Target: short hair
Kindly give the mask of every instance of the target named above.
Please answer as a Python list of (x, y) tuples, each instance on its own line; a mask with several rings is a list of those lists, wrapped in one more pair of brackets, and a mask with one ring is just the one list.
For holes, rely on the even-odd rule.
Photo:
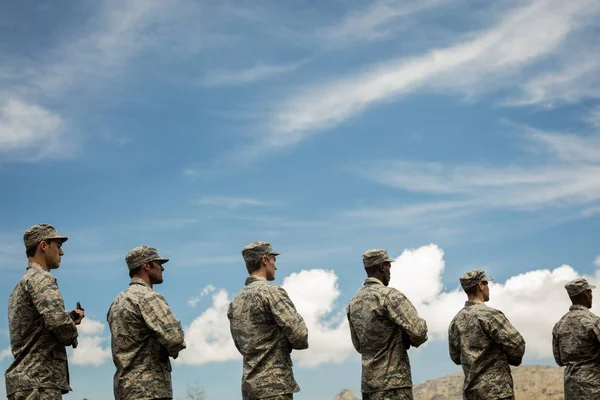
[(477, 294), (479, 287), (480, 286), (478, 286), (480, 282), (474, 285), (469, 288), (464, 289), (465, 293), (470, 296), (473, 296)]
[[(571, 300), (573, 303), (578, 302), (583, 299), (587, 290), (585, 290), (573, 296), (569, 296)], [(589, 288), (588, 290), (590, 290)]]
[(129, 277), (132, 278), (140, 273), (142, 266), (141, 264), (140, 266), (138, 266), (129, 270)]
[(246, 262), (246, 267), (249, 274), (251, 274), (256, 271), (260, 269), (262, 264), (262, 258), (261, 256), (258, 260), (254, 260), (249, 262)]
[(43, 241), (47, 243), (49, 246), (53, 242), (58, 240), (56, 239), (45, 239), (39, 241), (33, 245), (29, 246), (26, 250), (26, 256), (29, 258), (33, 257), (36, 255), (39, 244)]

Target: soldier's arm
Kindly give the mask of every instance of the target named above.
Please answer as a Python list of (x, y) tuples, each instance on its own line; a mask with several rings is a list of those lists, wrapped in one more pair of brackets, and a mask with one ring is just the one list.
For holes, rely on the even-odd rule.
[(409, 300), (402, 294), (398, 291), (390, 291), (385, 300), (385, 305), (387, 310), (388, 316), (408, 334), (411, 346), (418, 347), (425, 342), (426, 342), (428, 338), (427, 334), (428, 330), (426, 322), (423, 318), (420, 318), (415, 308)]
[(58, 339), (61, 343), (67, 346), (73, 344), (78, 335), (77, 329), (75, 324), (69, 315), (69, 313), (64, 307), (64, 302), (58, 287), (55, 281), (51, 276), (44, 274), (38, 274), (33, 276), (29, 283), (27, 288), (33, 303), (36, 309), (43, 317), (45, 327), (51, 331)]
[(491, 309), (486, 320), (486, 325), (489, 337), (502, 348), (507, 357), (509, 365), (520, 366), (525, 350), (525, 341), (521, 335), (500, 310)]
[(559, 366), (564, 366), (564, 364), (561, 358), (560, 351), (560, 344), (558, 330), (558, 324), (556, 324), (553, 329), (552, 335), (552, 339), (553, 355), (556, 362)]
[(354, 347), (358, 353), (361, 353), (361, 349), (360, 342), (357, 335), (353, 325), (351, 321), (350, 314), (350, 306), (347, 306), (346, 313), (347, 311), (347, 319), (348, 319), (351, 336), (352, 343)]
[(277, 325), (281, 327), (290, 344), (293, 349), (300, 350), (308, 348), (308, 332), (307, 327), (303, 319), (296, 310), (294, 305), (284, 289), (283, 288), (274, 286), (274, 290), (271, 290), (270, 303), (271, 310)]
[(142, 316), (146, 324), (156, 335), (158, 341), (167, 351), (171, 357), (176, 358), (181, 350), (185, 349), (186, 345), (184, 339), (184, 333), (180, 321), (175, 318), (166, 301), (162, 296), (155, 292), (151, 291), (145, 295), (140, 303), (140, 308)]
[(449, 352), (451, 360), (456, 364), (459, 365), (461, 364), (461, 356), (460, 337), (459, 332), (453, 320), (449, 327), (448, 332)]
[(234, 344), (237, 349), (239, 353), (243, 355), (241, 348), (241, 347), (236, 339), (236, 335), (234, 333), (234, 327), (232, 323), (233, 317), (233, 306), (230, 302), (228, 309), (227, 316), (230, 322), (230, 331)]

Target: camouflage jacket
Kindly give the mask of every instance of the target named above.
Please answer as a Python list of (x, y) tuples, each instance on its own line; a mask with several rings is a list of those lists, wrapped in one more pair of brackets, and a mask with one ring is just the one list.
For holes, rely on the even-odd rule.
[(553, 354), (558, 365), (565, 366), (564, 377), (565, 399), (593, 399), (600, 398), (600, 318), (585, 307), (580, 305), (572, 305), (569, 310), (553, 328)]
[(488, 307), (481, 301), (474, 300), (466, 302), (464, 308), (453, 318), (448, 331), (450, 356), (453, 362), (462, 366), (464, 373), (463, 398), (467, 400), (490, 400), (501, 399), (514, 396), (512, 376), (509, 365), (520, 366), (525, 350), (525, 342), (522, 336), (512, 325), (501, 311)]
[(77, 337), (76, 326), (65, 309), (64, 302), (54, 277), (40, 265), (30, 261), (26, 273), (9, 296), (8, 313), (11, 348), (14, 360), (7, 370), (5, 375), (7, 396), (17, 391), (24, 391), (39, 388), (60, 389), (64, 394), (70, 391), (66, 346), (71, 345)]
[(110, 307), (107, 318), (111, 333), (111, 339), (113, 360), (117, 370), (114, 377), (114, 392), (116, 400), (126, 400), (172, 398), (171, 366), (169, 357), (177, 358), (180, 351), (186, 347), (181, 323), (175, 318), (164, 298), (141, 279), (133, 278), (128, 288), (119, 294)]
[(292, 302), (283, 288), (269, 283), (263, 278), (251, 276), (246, 279), (245, 287), (235, 296), (229, 306), (227, 314), (230, 324), (231, 334), (236, 347), (243, 357), (242, 399), (247, 400), (261, 399), (266, 397), (298, 392), (300, 389), (293, 376), (291, 354), (292, 349), (308, 349), (308, 331), (304, 320), (297, 312)]
[(351, 300), (347, 308), (347, 317), (349, 322), (352, 342), (355, 348), (362, 355), (362, 371), (361, 392), (368, 392), (380, 391), (406, 387), (412, 387), (412, 381), (410, 364), (407, 349), (410, 345), (417, 347), (426, 342), (428, 331), (426, 321), (420, 317), (411, 302), (406, 298), (404, 294), (396, 289), (384, 286), (377, 278), (367, 278), (363, 286)]

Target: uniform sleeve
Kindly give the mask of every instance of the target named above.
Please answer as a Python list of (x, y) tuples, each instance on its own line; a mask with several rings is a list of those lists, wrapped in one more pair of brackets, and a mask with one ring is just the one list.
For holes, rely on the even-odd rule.
[(228, 307), (227, 316), (230, 322), (230, 332), (235, 346), (239, 353), (243, 355), (241, 348), (237, 340), (236, 341), (236, 336), (234, 333), (234, 328), (232, 323), (233, 317), (233, 305), (231, 302)]
[(280, 287), (275, 287), (276, 290), (271, 291), (271, 311), (278, 326), (282, 328), (284, 334), (290, 343), (292, 349), (300, 350), (308, 348), (308, 332), (307, 327), (303, 319), (296, 310), (294, 305), (284, 289)]
[(171, 311), (165, 299), (158, 293), (151, 291), (143, 297), (143, 301), (139, 303), (142, 316), (146, 324), (156, 335), (159, 342), (167, 351), (171, 357), (176, 358), (181, 350), (185, 349), (186, 345), (184, 341), (184, 333), (180, 321), (177, 320)]
[(420, 318), (415, 308), (412, 304), (403, 294), (398, 291), (393, 291), (388, 294), (385, 303), (386, 309), (389, 317), (408, 334), (412, 346), (418, 347), (429, 339), (427, 335), (428, 331), (426, 321), (422, 318)]
[(559, 328), (559, 323), (558, 323), (554, 326), (552, 334), (552, 341), (553, 355), (556, 362), (559, 366), (564, 366), (564, 364), (561, 358), (560, 349)]
[(525, 342), (523, 338), (500, 310), (489, 310), (491, 311), (486, 319), (485, 328), (490, 338), (496, 343), (501, 346), (508, 359), (508, 364), (515, 366), (520, 366), (525, 350)]
[(346, 309), (347, 319), (348, 319), (351, 336), (352, 343), (354, 347), (358, 353), (361, 353), (361, 349), (360, 342), (357, 335), (354, 327), (351, 320), (350, 313), (350, 306), (348, 305)]
[(449, 327), (448, 332), (449, 352), (451, 360), (456, 364), (459, 365), (461, 364), (461, 354), (460, 337), (459, 332), (454, 321), (452, 321)]
[(56, 282), (51, 276), (43, 274), (37, 274), (30, 280), (28, 290), (35, 308), (42, 316), (44, 321), (45, 327), (53, 333), (63, 345), (70, 345), (74, 343), (78, 335), (77, 329), (75, 323), (69, 316), (69, 312), (65, 310), (64, 302)]

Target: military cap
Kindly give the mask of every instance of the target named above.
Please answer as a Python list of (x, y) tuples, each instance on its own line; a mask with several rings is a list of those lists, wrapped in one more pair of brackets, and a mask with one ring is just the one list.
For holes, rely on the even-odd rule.
[(162, 264), (168, 262), (169, 259), (160, 257), (160, 256), (155, 248), (147, 246), (137, 246), (127, 254), (125, 258), (127, 265), (130, 270), (136, 268), (140, 266), (145, 262), (157, 261)]
[(565, 288), (569, 296), (572, 297), (577, 295), (587, 290), (591, 290), (597, 287), (594, 285), (590, 285), (586, 279), (582, 278), (578, 278), (569, 282), (565, 284)]
[(467, 272), (460, 277), (460, 283), (464, 290), (466, 290), (476, 285), (481, 282), (486, 281), (492, 281), (493, 279), (485, 274), (485, 271), (481, 270), (474, 270)]
[(365, 269), (372, 266), (379, 265), (385, 262), (395, 262), (395, 260), (389, 257), (387, 251), (380, 249), (371, 249), (364, 252), (362, 256), (363, 263)]
[(269, 242), (261, 241), (257, 241), (249, 244), (243, 248), (242, 253), (243, 258), (246, 263), (255, 262), (259, 260), (263, 256), (268, 255), (272, 255), (276, 256), (280, 254), (274, 251), (271, 246)]
[(23, 238), (26, 249), (38, 244), (39, 243), (44, 240), (50, 240), (52, 239), (59, 240), (64, 243), (69, 239), (64, 236), (59, 235), (55, 228), (51, 225), (47, 224), (37, 224), (27, 229), (24, 234)]

